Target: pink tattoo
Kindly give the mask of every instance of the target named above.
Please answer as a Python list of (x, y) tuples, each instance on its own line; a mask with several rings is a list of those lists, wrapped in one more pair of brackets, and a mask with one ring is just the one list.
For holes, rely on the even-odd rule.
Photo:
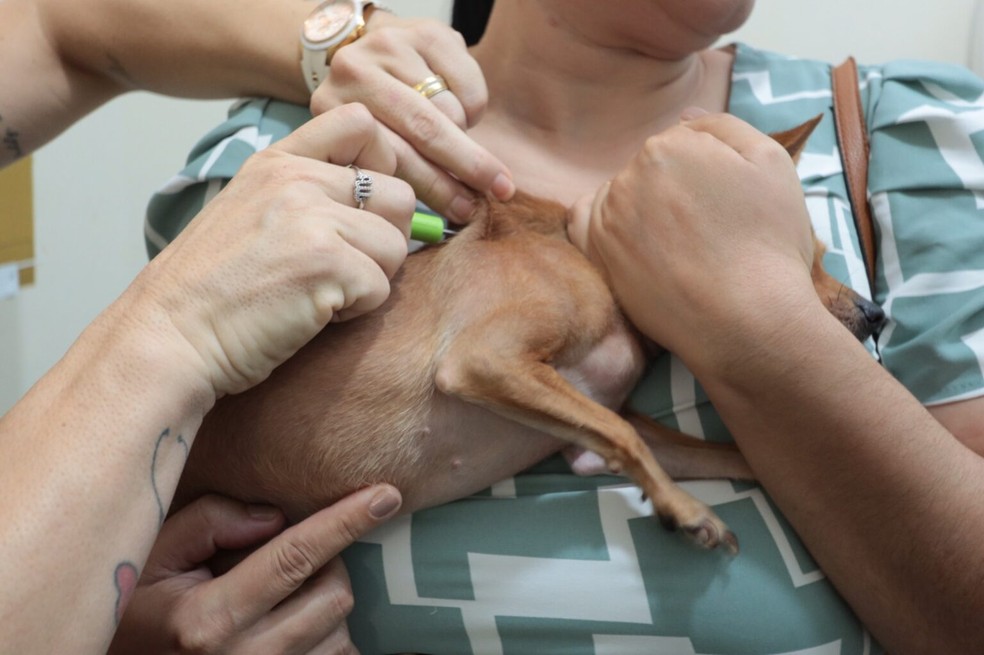
[(135, 590), (139, 578), (139, 574), (135, 566), (129, 562), (122, 562), (116, 568), (114, 576), (115, 585), (117, 590), (117, 596), (115, 614), (116, 625), (119, 625), (122, 616)]

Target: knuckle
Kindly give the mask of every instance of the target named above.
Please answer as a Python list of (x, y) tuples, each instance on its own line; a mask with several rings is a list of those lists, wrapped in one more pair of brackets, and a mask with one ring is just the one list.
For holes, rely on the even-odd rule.
[(367, 133), (375, 129), (376, 123), (375, 118), (367, 106), (359, 102), (351, 102), (340, 106), (332, 111), (336, 112), (336, 118), (345, 122), (346, 126), (361, 133)]
[(330, 284), (321, 286), (315, 290), (312, 297), (315, 319), (320, 324), (326, 323), (333, 318), (338, 311), (344, 306), (345, 296), (344, 290), (341, 285), (335, 284)]
[(445, 23), (439, 23), (442, 29), (443, 34), (452, 41), (451, 46), (464, 50), (467, 50), (467, 43), (463, 34), (456, 30), (443, 29), (447, 27)]
[(388, 248), (380, 258), (379, 264), (385, 279), (380, 281), (379, 285), (384, 295), (381, 302), (388, 297), (390, 290), (389, 280), (393, 278), (403, 264), (407, 256), (408, 252), (407, 242), (402, 233), (395, 233), (392, 246)]
[(467, 44), (461, 33), (451, 27), (445, 22), (431, 18), (419, 19), (417, 31), (421, 38), (420, 42), (422, 47), (430, 57), (446, 57), (448, 53), (467, 52)]
[(488, 92), (485, 85), (473, 85), (467, 89), (458, 91), (455, 94), (461, 104), (466, 116), (466, 121), (469, 126), (477, 123), (479, 118), (483, 113), (488, 103)]
[(327, 274), (335, 276), (344, 265), (350, 246), (344, 241), (334, 229), (327, 229), (316, 224), (316, 220), (309, 221), (310, 227), (303, 236), (306, 242), (313, 261), (320, 262)]
[(234, 620), (230, 612), (224, 608), (212, 607), (206, 615), (201, 612), (180, 612), (171, 617), (171, 624), (169, 629), (172, 636), (171, 640), (178, 652), (194, 655), (221, 652), (223, 645), (235, 633)]
[(425, 105), (428, 110), (415, 110), (409, 118), (408, 124), (412, 135), (421, 142), (429, 142), (439, 138), (441, 131), (441, 125), (438, 116), (432, 110), (431, 105)]
[(350, 588), (346, 585), (334, 585), (331, 590), (327, 593), (327, 602), (328, 616), (333, 617), (340, 622), (350, 615), (355, 605), (354, 596)]
[(298, 587), (319, 569), (320, 565), (317, 559), (312, 553), (312, 549), (301, 541), (287, 540), (273, 551), (273, 562), (276, 576), (283, 582), (285, 586), (292, 589)]
[[(332, 86), (339, 86), (360, 81), (368, 74), (368, 68), (360, 63), (360, 55), (357, 42), (348, 47), (338, 49), (332, 57), (329, 72), (330, 79)], [(376, 35), (366, 35), (365, 39)]]
[(647, 163), (653, 164), (662, 161), (665, 155), (666, 142), (666, 138), (665, 134), (649, 136), (644, 142), (640, 154), (641, 158)]
[(753, 149), (752, 158), (760, 159), (765, 163), (771, 165), (781, 165), (779, 166), (791, 165), (792, 160), (788, 152), (776, 141), (765, 136), (757, 142)]
[(248, 157), (243, 167), (244, 171), (251, 171), (254, 169), (260, 169), (266, 172), (266, 169), (278, 169), (283, 168), (286, 157), (282, 151), (276, 149), (266, 148), (255, 152)]
[(392, 190), (392, 202), (395, 209), (401, 216), (405, 215), (409, 217), (416, 207), (416, 196), (411, 185), (405, 181), (398, 178), (393, 178), (394, 182)]
[[(459, 32), (450, 28), (447, 23), (431, 18), (420, 18), (416, 23), (416, 28), (425, 38), (427, 43), (432, 43), (439, 40), (445, 40), (451, 37), (460, 36)], [(462, 37), (461, 42), (465, 43)]]
[[(398, 55), (403, 48), (405, 41), (403, 34), (404, 30), (400, 28), (395, 28), (391, 26), (383, 26), (371, 30), (360, 39), (358, 44), (364, 48), (369, 49), (385, 56), (389, 56)], [(347, 49), (344, 48), (338, 51), (340, 53)], [(334, 63), (334, 57), (332, 61)]]
[(327, 112), (339, 105), (332, 92), (327, 87), (327, 85), (321, 85), (312, 96), (310, 107), (313, 116), (317, 116)]
[[(246, 163), (251, 169), (250, 186), (267, 189), (267, 193), (257, 193), (255, 196), (280, 202), (290, 199), (296, 190), (296, 185), (318, 184), (318, 178), (315, 174), (316, 169), (308, 165), (304, 160), (276, 150), (265, 149), (254, 153)], [(240, 172), (233, 181), (242, 176)]]
[(376, 273), (372, 282), (367, 282), (365, 288), (359, 298), (360, 302), (358, 306), (359, 310), (364, 311), (372, 311), (382, 305), (389, 296), (390, 290), (388, 282), (385, 278), (382, 273)]
[(347, 119), (357, 126), (367, 129), (372, 128), (376, 125), (376, 121), (370, 109), (364, 104), (360, 102), (351, 102), (344, 106), (344, 110), (346, 114)]

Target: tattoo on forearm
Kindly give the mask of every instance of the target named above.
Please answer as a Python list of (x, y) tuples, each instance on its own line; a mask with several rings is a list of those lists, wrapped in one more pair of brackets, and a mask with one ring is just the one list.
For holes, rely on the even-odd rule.
[[(172, 445), (178, 445), (184, 452), (184, 458), (187, 459), (189, 452), (189, 446), (181, 434), (172, 435), (170, 428), (165, 428), (158, 436), (154, 447), (151, 464), (151, 484), (158, 509), (158, 524), (162, 525), (166, 516), (166, 507), (160, 492), (158, 482), (158, 462), (163, 450)], [(136, 565), (130, 561), (125, 560), (118, 563), (114, 571), (114, 585), (116, 590), (115, 613), (115, 620), (117, 627), (137, 586), (140, 574)]]
[(128, 72), (124, 67), (121, 61), (117, 58), (111, 55), (107, 55), (108, 63), (108, 72), (118, 79), (135, 88), (140, 88), (136, 81)]
[(170, 428), (166, 428), (159, 436), (155, 444), (151, 465), (151, 484), (158, 507), (159, 513), (159, 525), (162, 525), (166, 516), (166, 508), (158, 488), (158, 457), (162, 449), (172, 441), (182, 447), (184, 451), (184, 456), (186, 460), (189, 453), (189, 447), (182, 435), (178, 434), (172, 437)]
[(12, 153), (15, 159), (23, 156), (23, 150), (20, 143), (20, 133), (7, 126), (4, 123), (3, 115), (0, 115), (0, 127), (3, 131), (2, 139), (0, 143), (4, 149)]
[(130, 561), (123, 561), (117, 565), (114, 574), (114, 582), (117, 593), (115, 608), (115, 618), (117, 627), (121, 620), (123, 614), (136, 588), (139, 577), (139, 573), (136, 567)]

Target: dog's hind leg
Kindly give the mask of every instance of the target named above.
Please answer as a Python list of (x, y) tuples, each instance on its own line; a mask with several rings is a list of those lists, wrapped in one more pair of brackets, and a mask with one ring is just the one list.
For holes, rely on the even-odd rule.
[(661, 424), (645, 415), (634, 412), (626, 412), (622, 415), (636, 430), (652, 451), (664, 469), (675, 480), (723, 478), (751, 481), (756, 479), (745, 458), (734, 444), (709, 442), (686, 435)]

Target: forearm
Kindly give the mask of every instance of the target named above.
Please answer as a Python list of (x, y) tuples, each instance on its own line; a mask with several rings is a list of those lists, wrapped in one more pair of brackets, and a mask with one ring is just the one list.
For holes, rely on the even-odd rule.
[(179, 96), (216, 98), (240, 95), (267, 95), (306, 104), (310, 97), (300, 73), (298, 42), (301, 23), (314, 4), (308, 2), (281, 0), (178, 0), (163, 3), (146, 0), (80, 0), (67, 5), (61, 0), (37, 0), (45, 30), (64, 60), (78, 69), (114, 79), (126, 88), (148, 90)]
[(194, 375), (194, 368), (180, 369), (164, 322), (134, 326), (126, 315), (136, 313), (125, 299), (112, 306), (89, 327), (66, 355), (0, 422), (0, 525), (5, 526), (0, 546), (0, 577), (6, 586), (0, 600), (0, 641), (9, 652), (104, 653), (115, 626), (117, 608), (131, 580), (134, 584), (160, 525), (204, 412), (211, 403), (210, 391)]
[[(842, 594), (890, 653), (976, 653), (984, 639), (984, 626), (979, 619), (984, 607), (984, 563), (980, 556), (979, 535), (984, 528), (984, 462), (947, 432), (913, 397), (873, 361), (856, 341), (819, 309), (817, 314), (804, 313), (793, 326), (787, 320), (781, 331), (760, 331), (761, 343), (784, 349), (778, 354), (746, 358), (747, 369), (733, 365), (697, 373), (758, 476)], [(781, 335), (779, 345), (767, 335)]]
[(5, 83), (0, 99), (0, 166), (32, 152), (96, 107), (126, 91), (140, 89), (184, 97), (213, 98), (255, 95), (275, 97), (305, 105), (310, 99), (299, 69), (298, 34), (303, 19), (312, 3), (277, 0), (222, 0), (161, 2), (112, 0), (81, 0), (75, 3), (58, 0), (5, 0), (0, 3), (0, 77)]

